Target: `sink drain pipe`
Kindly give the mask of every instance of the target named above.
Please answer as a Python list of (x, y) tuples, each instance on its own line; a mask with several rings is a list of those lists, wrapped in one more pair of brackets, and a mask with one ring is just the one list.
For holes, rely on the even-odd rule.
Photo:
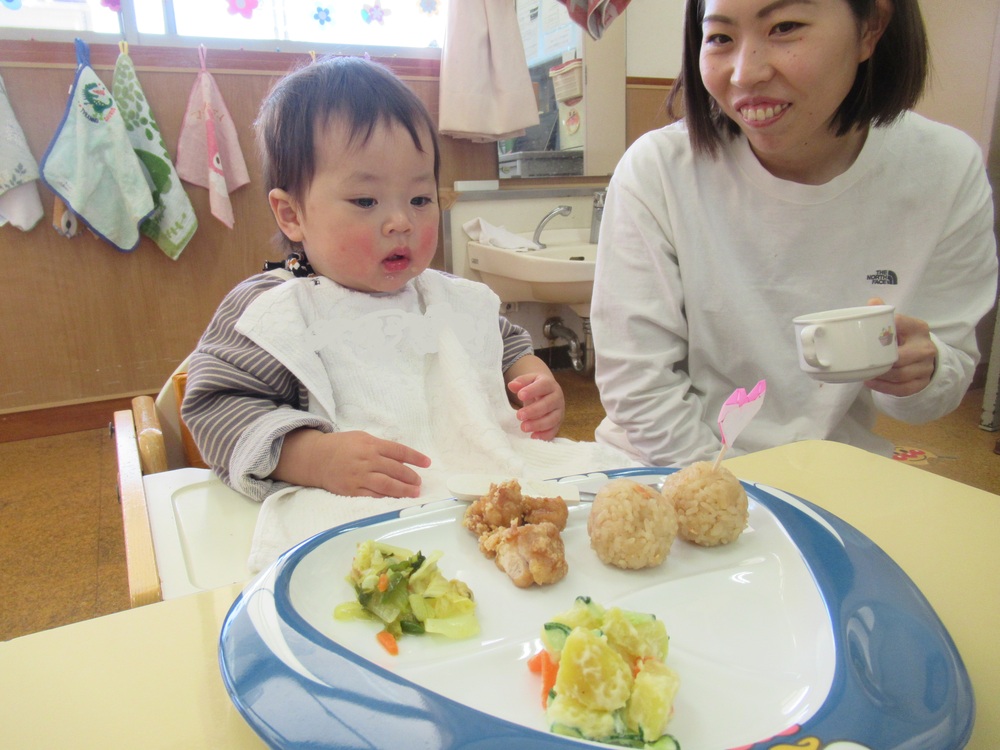
[(566, 326), (560, 317), (553, 317), (546, 320), (543, 327), (543, 333), (547, 339), (552, 341), (561, 340), (566, 341), (569, 347), (569, 354), (572, 367), (576, 372), (588, 372), (593, 368), (592, 355), (593, 348), (590, 321), (589, 317), (582, 317), (583, 335), (583, 342), (573, 330)]

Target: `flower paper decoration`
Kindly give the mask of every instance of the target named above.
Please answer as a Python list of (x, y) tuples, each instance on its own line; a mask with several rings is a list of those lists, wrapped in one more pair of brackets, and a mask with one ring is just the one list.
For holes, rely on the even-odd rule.
[(238, 14), (247, 19), (251, 19), (254, 11), (258, 6), (258, 0), (227, 0), (229, 7), (228, 9), (229, 13), (234, 15)]
[(321, 26), (332, 21), (331, 14), (329, 8), (325, 8), (318, 6), (316, 8), (316, 12), (313, 17)]

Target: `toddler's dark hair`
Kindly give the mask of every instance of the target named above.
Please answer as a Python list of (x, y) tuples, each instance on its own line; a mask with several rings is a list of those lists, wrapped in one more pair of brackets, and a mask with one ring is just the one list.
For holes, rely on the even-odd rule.
[[(349, 128), (351, 141), (366, 142), (379, 124), (400, 124), (407, 130), (418, 150), (425, 152), (428, 145), (433, 148), (435, 180), (439, 175), (440, 153), (435, 124), (423, 103), (410, 88), (384, 65), (358, 57), (329, 57), (318, 60), (287, 75), (276, 84), (264, 99), (254, 126), (262, 165), (262, 175), (265, 194), (275, 188), (282, 189), (298, 200), (302, 200), (315, 175), (316, 159), (315, 135), (335, 117), (342, 118)], [(421, 143), (421, 128), (430, 134), (431, 144)]]

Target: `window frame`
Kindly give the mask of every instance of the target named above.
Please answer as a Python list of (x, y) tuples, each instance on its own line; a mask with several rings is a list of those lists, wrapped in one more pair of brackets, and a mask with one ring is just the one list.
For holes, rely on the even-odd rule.
[(132, 0), (121, 0), (120, 14), (122, 33), (114, 34), (90, 31), (23, 28), (0, 26), (0, 40), (7, 41), (71, 43), (78, 38), (90, 45), (117, 44), (124, 41), (131, 47), (197, 48), (203, 45), (210, 50), (226, 50), (250, 52), (329, 55), (360, 56), (367, 54), (372, 58), (440, 61), (441, 47), (408, 47), (311, 42), (274, 39), (247, 39), (223, 37), (198, 37), (177, 35), (174, 26), (171, 0), (162, 0), (167, 30), (164, 34), (143, 34), (138, 31)]

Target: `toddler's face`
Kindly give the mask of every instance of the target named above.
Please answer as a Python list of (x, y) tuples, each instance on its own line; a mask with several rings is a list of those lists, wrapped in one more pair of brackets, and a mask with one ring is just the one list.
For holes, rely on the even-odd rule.
[(291, 233), (284, 229), (293, 241), (301, 241), (314, 271), (347, 287), (366, 292), (394, 292), (428, 268), (437, 247), (439, 219), (431, 133), (420, 132), (425, 151), (418, 150), (404, 126), (379, 124), (366, 143), (349, 143), (347, 129), (336, 119), (317, 133), (317, 166), (315, 176), (301, 203), (294, 202), (296, 219)]

